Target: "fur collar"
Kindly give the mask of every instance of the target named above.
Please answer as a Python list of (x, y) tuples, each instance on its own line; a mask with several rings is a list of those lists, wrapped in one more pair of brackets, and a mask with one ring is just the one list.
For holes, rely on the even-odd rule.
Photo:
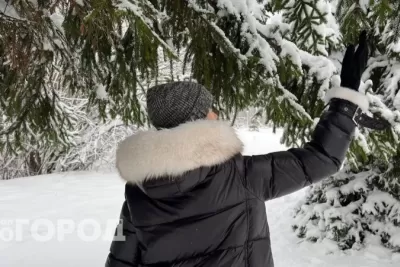
[(236, 155), (242, 152), (243, 145), (236, 133), (234, 129), (224, 122), (219, 121), (199, 120), (201, 121), (190, 122), (172, 129), (156, 131), (152, 130), (140, 132), (127, 138), (119, 144), (116, 157), (116, 165), (121, 177), (125, 180), (135, 184), (140, 183), (147, 179), (154, 179), (167, 176), (175, 177), (183, 174), (188, 171), (196, 169), (203, 166), (207, 167), (221, 164)]

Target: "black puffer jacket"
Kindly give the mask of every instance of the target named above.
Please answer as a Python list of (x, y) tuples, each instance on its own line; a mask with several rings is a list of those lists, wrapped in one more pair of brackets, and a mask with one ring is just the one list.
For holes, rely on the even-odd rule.
[(320, 180), (338, 171), (343, 161), (351, 140), (355, 126), (351, 118), (335, 110), (343, 103), (339, 101), (330, 107), (329, 111), (323, 115), (314, 132), (311, 141), (302, 148), (256, 156), (241, 156), (242, 144), (232, 128), (222, 122), (208, 121), (199, 121), (185, 124), (171, 130), (143, 132), (129, 138), (120, 145), (117, 155), (117, 166), (122, 177), (129, 182), (126, 186), (126, 201), (123, 206), (121, 217), (123, 221), (126, 242), (113, 242), (106, 266), (111, 267), (145, 266), (164, 267), (168, 266), (181, 267), (203, 266), (208, 267), (220, 266), (229, 267), (273, 267), (270, 238), (265, 206), (264, 202), (293, 192)]

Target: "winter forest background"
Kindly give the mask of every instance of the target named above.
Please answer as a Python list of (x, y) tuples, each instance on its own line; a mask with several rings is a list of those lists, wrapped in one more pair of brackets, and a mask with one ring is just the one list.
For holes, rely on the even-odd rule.
[(360, 90), (366, 93), (370, 102), (370, 113), (385, 118), (393, 127), (383, 132), (373, 132), (363, 128), (358, 129), (344, 168), (339, 174), (312, 187), (306, 198), (296, 210), (292, 224), (295, 235), (312, 242), (330, 240), (343, 249), (361, 249), (368, 242), (378, 243), (396, 253), (400, 253), (400, 26), (400, 1), (396, 0), (160, 0), (0, 0), (0, 180), (50, 173), (112, 167), (116, 145), (124, 137), (148, 126), (146, 118), (144, 93), (149, 86), (170, 80), (193, 80), (203, 84), (213, 92), (224, 117), (237, 126), (246, 126), (254, 130), (267, 124), (271, 127), (284, 129), (282, 141), (288, 146), (298, 146), (306, 142), (325, 105), (323, 99), (328, 89), (340, 84), (341, 61), (347, 44), (356, 42), (360, 30), (368, 30), (370, 57)]

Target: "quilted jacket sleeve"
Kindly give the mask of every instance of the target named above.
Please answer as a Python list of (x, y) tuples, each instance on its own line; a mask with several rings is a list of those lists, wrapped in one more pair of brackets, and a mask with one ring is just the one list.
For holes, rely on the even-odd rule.
[[(265, 201), (291, 193), (309, 185), (317, 182), (335, 173), (340, 169), (352, 139), (354, 132), (356, 126), (351, 117), (340, 112), (339, 106), (345, 102), (338, 100), (331, 104), (327, 112), (323, 114), (312, 135), (312, 139), (302, 148), (296, 148), (285, 151), (261, 155), (244, 157), (245, 186), (259, 198)], [(352, 104), (351, 100), (346, 104)]]
[[(137, 267), (138, 253), (138, 243), (134, 226), (132, 224), (130, 217), (130, 213), (126, 202), (124, 202), (121, 212), (120, 219), (120, 224), (117, 228), (116, 233), (114, 240), (111, 245), (110, 252), (107, 258), (105, 266), (108, 267)], [(121, 233), (123, 233), (124, 241), (120, 241)]]

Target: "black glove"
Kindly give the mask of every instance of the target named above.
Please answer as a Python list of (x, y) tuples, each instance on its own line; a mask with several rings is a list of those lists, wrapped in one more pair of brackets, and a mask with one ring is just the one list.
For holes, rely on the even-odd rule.
[[(362, 75), (366, 67), (368, 59), (367, 31), (363, 31), (359, 37), (359, 45), (356, 52), (354, 45), (348, 46), (342, 63), (341, 80), (341, 87), (345, 87), (353, 90), (358, 91), (360, 84)], [(339, 99), (332, 99), (330, 105), (330, 109), (333, 109), (343, 113), (352, 118), (355, 123), (366, 128), (377, 130), (385, 130), (391, 127), (391, 123), (380, 117), (370, 117), (362, 112), (354, 103), (345, 102)]]
[(366, 67), (368, 59), (367, 31), (363, 31), (359, 37), (359, 45), (356, 52), (355, 50), (355, 46), (353, 45), (348, 46), (343, 61), (342, 65), (341, 78), (341, 87), (344, 87), (358, 91), (360, 84), (362, 74)]

